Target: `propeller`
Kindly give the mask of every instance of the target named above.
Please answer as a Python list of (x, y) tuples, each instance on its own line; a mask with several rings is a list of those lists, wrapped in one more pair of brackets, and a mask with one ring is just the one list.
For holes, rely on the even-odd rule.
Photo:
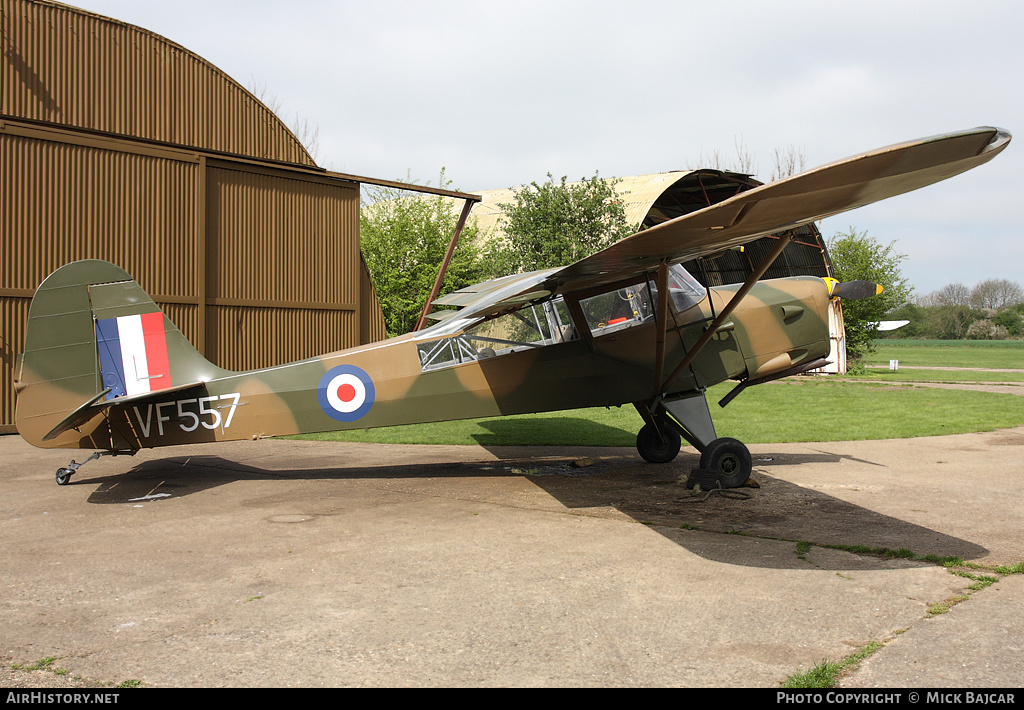
[(840, 282), (831, 278), (824, 278), (825, 281), (828, 286), (830, 298), (840, 298), (848, 300), (858, 300), (868, 298), (879, 294), (883, 292), (883, 287), (879, 284), (864, 280), (857, 280), (846, 282)]

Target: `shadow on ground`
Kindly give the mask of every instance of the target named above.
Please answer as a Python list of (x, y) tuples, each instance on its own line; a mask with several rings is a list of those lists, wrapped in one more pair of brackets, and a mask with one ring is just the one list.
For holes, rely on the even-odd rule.
[[(241, 481), (321, 480), (401, 483), (406, 493), (460, 497), (498, 505), (505, 505), (510, 482), (518, 489), (541, 491), (548, 495), (532, 498), (530, 506), (597, 517), (629, 516), (696, 554), (730, 564), (770, 567), (806, 567), (806, 563), (795, 556), (754, 561), (748, 555), (734, 554), (728, 545), (706, 545), (707, 536), (693, 535), (693, 531), (734, 534), (738, 543), (746, 536), (827, 545), (912, 550), (915, 554), (975, 559), (989, 552), (975, 543), (865, 508), (852, 502), (784, 480), (786, 473), (807, 464), (839, 463), (843, 457), (825, 452), (755, 457), (754, 480), (760, 487), (706, 495), (687, 490), (676, 480), (698, 462), (695, 454), (684, 451), (673, 464), (661, 466), (643, 464), (629, 450), (607, 449), (596, 458), (581, 462), (571, 456), (538, 456), (494, 446), (497, 461), (484, 461), (287, 468), (261, 468), (214, 456), (181, 456), (142, 462), (123, 474), (72, 480), (71, 485), (96, 487), (87, 500), (96, 505), (120, 505), (183, 497)], [(884, 569), (891, 565), (890, 558), (849, 554), (851, 567)], [(451, 482), (459, 479), (472, 485), (453, 487)]]

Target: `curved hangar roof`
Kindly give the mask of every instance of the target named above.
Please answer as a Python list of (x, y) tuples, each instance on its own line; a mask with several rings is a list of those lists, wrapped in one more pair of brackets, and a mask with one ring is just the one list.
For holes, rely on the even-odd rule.
[(47, 0), (3, 0), (3, 49), (6, 60), (0, 69), (0, 114), (60, 126), (128, 137), (132, 139), (315, 167), (312, 157), (286, 125), (253, 94), (215, 66), (189, 50), (149, 30), (71, 6)]
[[(744, 174), (708, 169), (675, 171), (616, 178), (616, 190), (624, 205), (627, 222), (637, 229), (653, 226), (721, 201), (738, 193), (763, 184)], [(743, 282), (772, 246), (775, 239), (768, 237), (751, 242), (741, 251), (727, 251), (715, 256), (683, 263), (685, 267), (707, 286)], [(814, 224), (799, 229), (795, 240), (789, 244), (763, 278), (774, 278), (795, 275), (831, 276), (831, 267), (824, 241)], [(501, 205), (511, 203), (518, 189), (507, 188), (477, 192), (483, 199), (473, 207), (470, 216), (475, 220), (482, 234), (500, 234)]]

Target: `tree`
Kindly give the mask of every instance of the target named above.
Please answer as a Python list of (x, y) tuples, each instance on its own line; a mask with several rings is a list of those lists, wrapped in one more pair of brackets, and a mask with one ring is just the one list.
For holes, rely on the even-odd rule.
[(754, 153), (749, 150), (742, 138), (734, 138), (735, 156), (731, 157), (723, 154), (719, 149), (707, 154), (702, 148), (697, 164), (701, 167), (750, 175), (757, 173), (757, 167)]
[(977, 309), (985, 308), (1000, 310), (1024, 301), (1024, 291), (1019, 284), (1005, 279), (988, 279), (978, 283), (970, 292), (970, 305)]
[(311, 124), (308, 119), (295, 112), (293, 121), (289, 123), (283, 109), (284, 103), (277, 94), (269, 90), (265, 83), (257, 84), (254, 77), (246, 87), (254, 96), (286, 124), (296, 138), (303, 146), (315, 163), (318, 159), (320, 148), (319, 125)]
[(557, 184), (549, 173), (547, 182), (540, 184), (534, 182), (517, 191), (513, 202), (501, 205), (503, 239), (496, 239), (488, 254), (492, 267), (508, 274), (571, 264), (633, 233), (626, 220), (624, 208), (615, 191), (615, 183), (598, 177), (597, 173), (591, 178), (570, 185), (564, 175)]
[(773, 182), (790, 177), (804, 170), (806, 163), (806, 156), (802, 148), (798, 148), (792, 144), (785, 149), (776, 148), (773, 153), (773, 170), (770, 179)]
[[(414, 328), (432, 288), (458, 221), (458, 214), (453, 200), (440, 196), (429, 196), (389, 187), (368, 187), (361, 210), (360, 223), (362, 252), (382, 309), (388, 335), (404, 334)], [(488, 278), (475, 243), (477, 229), (474, 224), (467, 224), (462, 231), (459, 242), (447, 270), (439, 296)], [(441, 187), (447, 186), (442, 169)]]
[(1011, 307), (1003, 310), (993, 317), (992, 321), (994, 325), (1005, 328), (1009, 336), (1016, 338), (1024, 334), (1024, 323), (1021, 312)]
[(859, 233), (852, 226), (847, 233), (839, 232), (827, 240), (827, 247), (830, 255), (835, 278), (841, 281), (865, 280), (881, 284), (884, 290), (881, 294), (861, 300), (848, 300), (843, 302), (843, 317), (846, 333), (847, 358), (858, 360), (865, 354), (874, 351), (873, 342), (877, 336), (877, 323), (885, 318), (888, 313), (908, 302), (913, 290), (908, 281), (902, 274), (899, 264), (907, 257), (894, 251), (895, 242), (883, 246), (865, 233)]
[(970, 307), (971, 303), (971, 289), (960, 283), (948, 284), (941, 289), (931, 294), (933, 303), (938, 306), (961, 307)]
[(987, 279), (970, 288), (960, 283), (953, 283), (918, 298), (921, 325), (917, 330), (918, 336), (942, 339), (962, 339), (1019, 337), (1024, 331), (1017, 308), (1024, 312), (1024, 290), (1017, 283), (1003, 279)]
[(966, 337), (972, 324), (983, 316), (971, 308), (971, 289), (959, 282), (946, 285), (940, 289), (929, 294), (921, 302), (929, 306), (927, 316), (928, 328), (937, 339), (962, 339)]
[(1009, 336), (1009, 332), (1007, 328), (1001, 325), (996, 324), (990, 319), (985, 318), (976, 320), (970, 325), (965, 334), (967, 339), (978, 340), (982, 339), (995, 340), (1006, 340)]

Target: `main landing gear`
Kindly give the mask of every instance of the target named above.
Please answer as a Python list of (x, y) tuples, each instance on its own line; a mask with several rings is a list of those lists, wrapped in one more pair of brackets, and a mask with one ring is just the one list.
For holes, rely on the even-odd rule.
[(749, 479), (752, 469), (752, 457), (746, 446), (736, 439), (730, 438), (719, 438), (712, 441), (702, 452), (699, 468), (692, 471), (687, 481), (688, 489), (700, 484), (702, 491), (717, 487), (726, 488), (741, 488)]
[(650, 463), (668, 463), (676, 457), (684, 439), (701, 452), (699, 467), (692, 470), (686, 482), (687, 489), (699, 485), (703, 491), (718, 488), (738, 488), (746, 483), (752, 471), (752, 458), (746, 446), (735, 438), (717, 438), (703, 392), (692, 392), (649, 402), (635, 403), (636, 408), (646, 422), (637, 435), (636, 446), (642, 458)]
[(654, 423), (644, 425), (637, 435), (636, 446), (642, 458), (651, 463), (667, 463), (673, 460), (680, 450), (682, 439), (680, 434), (667, 418), (657, 417)]

